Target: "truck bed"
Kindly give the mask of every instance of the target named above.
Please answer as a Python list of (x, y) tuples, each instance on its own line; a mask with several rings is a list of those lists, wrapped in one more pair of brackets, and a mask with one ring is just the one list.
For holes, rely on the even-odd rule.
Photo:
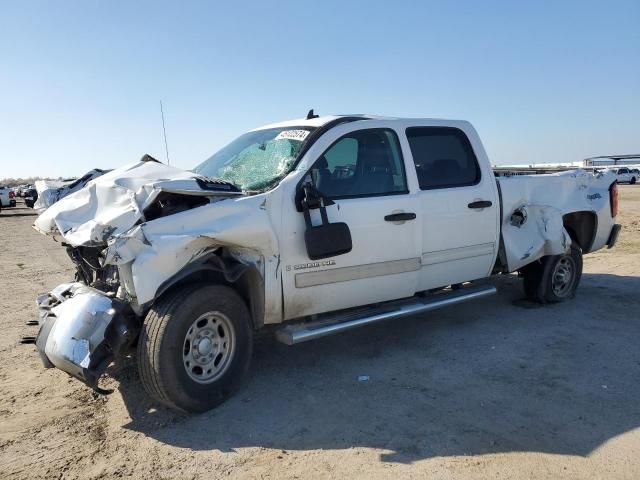
[(575, 169), (556, 173), (516, 172), (510, 175), (498, 175), (496, 179), (501, 199), (501, 261), (509, 272), (513, 272), (545, 255), (555, 255), (563, 253), (571, 242), (577, 242), (585, 253), (602, 248), (606, 245), (614, 223), (611, 213), (610, 196), (611, 187), (615, 182), (615, 175), (609, 172), (593, 173), (580, 169)]

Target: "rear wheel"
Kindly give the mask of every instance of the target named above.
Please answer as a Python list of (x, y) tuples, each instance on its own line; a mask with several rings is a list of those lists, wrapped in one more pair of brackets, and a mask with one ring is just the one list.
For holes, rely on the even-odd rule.
[(163, 298), (151, 309), (145, 320), (138, 344), (137, 356), (141, 380), (147, 392), (156, 400), (168, 406), (188, 411), (201, 412), (212, 408), (226, 400), (240, 384), (248, 368), (252, 350), (252, 332), (249, 312), (242, 298), (230, 287), (219, 285), (190, 285)]
[(632, 177), (631, 181), (630, 179), (630, 184), (632, 184), (632, 185), (636, 183), (636, 177)]
[(582, 274), (582, 253), (579, 247), (572, 245), (569, 253), (563, 255), (549, 256), (544, 257), (539, 261), (525, 267), (522, 272), (524, 276), (524, 288), (526, 296), (530, 299), (542, 303), (551, 303), (563, 301), (574, 296)]

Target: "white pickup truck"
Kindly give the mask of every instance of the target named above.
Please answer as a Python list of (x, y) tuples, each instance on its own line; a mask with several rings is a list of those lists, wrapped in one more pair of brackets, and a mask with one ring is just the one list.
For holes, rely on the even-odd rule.
[(612, 167), (612, 168), (607, 169), (615, 174), (618, 183), (627, 183), (633, 185), (640, 179), (636, 169), (628, 167)]
[(518, 271), (523, 277), (526, 296), (538, 302), (558, 302), (573, 296), (580, 279), (583, 254), (614, 245), (620, 228), (616, 223), (617, 189), (614, 174), (577, 171), (496, 179), (477, 133), (468, 121), (386, 118), (361, 115), (317, 117), (311, 111), (307, 118), (270, 125), (245, 133), (191, 171), (173, 168), (146, 156), (139, 162), (109, 172), (49, 207), (35, 221), (35, 229), (60, 239), (78, 269), (75, 280), (38, 297), (40, 331), (34, 341), (45, 365), (59, 368), (99, 391), (98, 380), (109, 364), (135, 345), (141, 381), (150, 395), (162, 404), (189, 411), (204, 411), (224, 401), (239, 384), (249, 365), (254, 333), (264, 328), (289, 345), (378, 321), (396, 319), (496, 293), (487, 277)]

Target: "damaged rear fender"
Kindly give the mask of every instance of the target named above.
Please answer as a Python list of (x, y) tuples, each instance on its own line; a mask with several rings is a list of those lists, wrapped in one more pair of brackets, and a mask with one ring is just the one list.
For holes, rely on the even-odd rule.
[(562, 254), (569, 250), (572, 240), (564, 226), (562, 212), (554, 207), (543, 205), (522, 205), (513, 211), (508, 224), (509, 230), (508, 234), (504, 236), (503, 241), (506, 255), (509, 260), (509, 270), (513, 271), (544, 256)]
[(611, 183), (611, 175), (595, 175), (579, 170), (547, 175), (535, 175), (504, 177), (498, 179), (502, 201), (501, 239), (503, 252), (502, 260), (506, 265), (505, 271), (514, 272), (546, 255), (558, 255), (568, 251), (572, 243), (576, 243), (585, 253), (600, 249), (606, 244), (614, 222), (610, 212), (609, 197), (609, 190)]

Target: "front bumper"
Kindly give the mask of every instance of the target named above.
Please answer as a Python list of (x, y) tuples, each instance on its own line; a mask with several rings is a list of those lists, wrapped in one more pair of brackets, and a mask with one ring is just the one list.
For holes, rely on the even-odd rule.
[(47, 294), (40, 295), (36, 300), (40, 328), (35, 344), (46, 368), (56, 367), (78, 379), (97, 391), (107, 393), (98, 387), (98, 380), (113, 359), (119, 356), (135, 339), (139, 330), (138, 323), (125, 302), (108, 295), (103, 292), (80, 283), (69, 283), (60, 285)]

